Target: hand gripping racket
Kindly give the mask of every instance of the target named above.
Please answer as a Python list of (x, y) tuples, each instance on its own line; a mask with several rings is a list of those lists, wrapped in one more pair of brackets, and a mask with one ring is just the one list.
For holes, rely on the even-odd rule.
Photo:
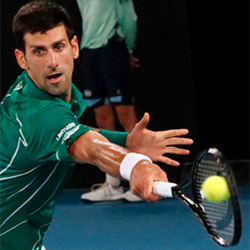
[[(196, 215), (211, 237), (219, 244), (223, 246), (228, 246), (235, 245), (239, 242), (241, 235), (242, 221), (240, 207), (238, 199), (237, 188), (233, 172), (228, 162), (220, 151), (214, 148), (208, 149), (199, 154), (194, 163), (192, 173), (192, 177), (193, 200), (189, 198), (183, 193), (178, 185), (174, 183), (160, 182), (155, 182), (153, 192), (163, 197), (176, 197), (187, 205)], [(206, 178), (213, 175), (224, 176), (227, 181), (231, 197), (227, 200), (219, 203), (210, 202), (203, 197), (201, 190), (202, 184)]]

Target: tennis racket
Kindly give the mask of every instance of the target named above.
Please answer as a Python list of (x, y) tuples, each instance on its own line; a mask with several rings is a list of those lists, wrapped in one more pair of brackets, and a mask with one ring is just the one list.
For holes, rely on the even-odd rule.
[[(194, 163), (192, 171), (192, 177), (193, 201), (183, 193), (178, 185), (174, 183), (160, 182), (155, 182), (153, 192), (163, 197), (175, 197), (184, 202), (196, 215), (211, 237), (219, 244), (223, 246), (230, 246), (235, 245), (240, 241), (242, 224), (241, 214), (235, 178), (229, 163), (218, 149), (214, 148), (208, 149), (199, 154)], [(202, 184), (208, 177), (214, 175), (224, 176), (227, 181), (231, 197), (228, 200), (218, 203), (211, 202), (205, 199), (201, 191)]]

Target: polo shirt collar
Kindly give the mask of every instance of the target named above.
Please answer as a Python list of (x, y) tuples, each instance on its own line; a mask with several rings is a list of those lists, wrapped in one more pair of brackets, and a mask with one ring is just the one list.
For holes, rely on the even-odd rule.
[(81, 116), (87, 107), (87, 103), (83, 98), (82, 94), (76, 87), (72, 82), (72, 91), (70, 104), (64, 101), (57, 97), (55, 97), (45, 92), (39, 88), (37, 86), (31, 79), (26, 72), (24, 75), (24, 78), (25, 86), (23, 90), (25, 94), (27, 94), (39, 99), (46, 100), (51, 100), (58, 101), (62, 103), (66, 106), (67, 106), (79, 117)]
[(47, 99), (52, 100), (56, 98), (52, 96), (45, 92), (39, 88), (37, 86), (31, 79), (26, 72), (24, 75), (24, 83), (25, 81), (24, 93), (32, 96), (36, 98), (45, 100)]

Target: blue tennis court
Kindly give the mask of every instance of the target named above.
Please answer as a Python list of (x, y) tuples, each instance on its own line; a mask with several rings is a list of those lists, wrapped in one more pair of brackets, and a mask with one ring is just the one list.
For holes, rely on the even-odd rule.
[[(157, 203), (138, 202), (134, 203), (130, 203), (123, 201), (92, 203), (84, 203), (79, 199), (83, 191), (69, 190), (65, 190), (58, 200), (54, 218), (45, 239), (45, 246), (47, 250), (114, 250), (118, 249), (123, 250), (150, 250), (154, 249), (161, 250), (204, 250), (216, 250), (226, 248), (218, 245), (210, 238), (205, 230), (191, 210), (186, 205), (174, 198), (164, 199)], [(250, 218), (249, 186), (243, 185), (239, 187), (240, 202), (242, 211), (243, 223), (243, 228), (241, 241), (238, 245), (231, 247), (225, 249), (245, 250), (249, 249), (250, 245)]]

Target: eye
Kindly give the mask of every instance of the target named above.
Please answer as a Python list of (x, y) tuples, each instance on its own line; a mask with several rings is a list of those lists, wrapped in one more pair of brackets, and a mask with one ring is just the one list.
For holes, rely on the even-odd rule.
[(33, 53), (37, 55), (43, 55), (44, 53), (44, 49), (41, 48), (37, 48), (33, 50)]
[(56, 50), (60, 51), (64, 48), (64, 44), (60, 43), (59, 45), (58, 43), (55, 47)]

